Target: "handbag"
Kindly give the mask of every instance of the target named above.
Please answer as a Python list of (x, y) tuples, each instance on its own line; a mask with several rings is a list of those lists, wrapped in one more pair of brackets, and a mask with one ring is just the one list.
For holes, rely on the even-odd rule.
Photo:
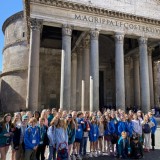
[[(67, 143), (65, 142), (61, 143), (60, 143), (58, 148), (57, 159), (58, 160), (68, 160), (68, 154)], [(62, 144), (65, 144), (66, 146), (66, 147), (61, 149)]]

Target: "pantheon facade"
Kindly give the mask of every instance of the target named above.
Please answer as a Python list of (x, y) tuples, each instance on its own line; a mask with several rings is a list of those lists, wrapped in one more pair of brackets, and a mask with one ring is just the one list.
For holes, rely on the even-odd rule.
[(3, 52), (3, 70), (1, 76), (1, 111), (38, 110), (55, 107), (67, 110), (83, 110), (97, 111), (102, 107), (115, 106), (124, 110), (128, 107), (136, 106), (146, 112), (154, 106), (160, 106), (160, 0), (24, 0), (24, 10), (9, 17), (4, 23), (2, 29), (5, 36), (5, 42)]

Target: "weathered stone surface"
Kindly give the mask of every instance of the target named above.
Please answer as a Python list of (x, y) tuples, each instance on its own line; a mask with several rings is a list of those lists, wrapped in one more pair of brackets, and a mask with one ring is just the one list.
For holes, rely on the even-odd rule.
[(23, 22), (23, 18), (18, 18), (18, 19), (10, 22), (8, 26), (6, 26), (5, 31), (5, 44), (3, 52), (3, 68), (1, 80), (1, 100), (2, 106), (1, 111), (7, 112), (10, 111), (18, 111), (21, 109), (25, 109), (26, 98), (27, 80), (28, 59), (28, 47), (27, 45), (25, 31), (24, 33), (25, 23)]

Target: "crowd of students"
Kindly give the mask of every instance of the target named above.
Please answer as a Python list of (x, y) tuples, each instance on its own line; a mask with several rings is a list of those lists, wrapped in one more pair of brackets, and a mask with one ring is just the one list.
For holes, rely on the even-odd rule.
[[(143, 152), (150, 152), (150, 150), (154, 150), (155, 142), (155, 134), (157, 127), (157, 123), (151, 111), (144, 115), (139, 109), (135, 114), (131, 109), (127, 114), (122, 109), (114, 110), (107, 109), (102, 114), (100, 111), (96, 112), (86, 112), (67, 111), (60, 109), (57, 112), (54, 107), (52, 110), (48, 109), (44, 109), (41, 113), (36, 110), (32, 115), (32, 111), (22, 112), (15, 112), (13, 118), (10, 113), (5, 114), (0, 124), (0, 150), (1, 160), (6, 160), (6, 156), (10, 145), (11, 147), (11, 160), (46, 160), (44, 159), (53, 160), (62, 160), (79, 159), (95, 157), (106, 155), (113, 156), (124, 159), (129, 157), (130, 158), (138, 159), (143, 157)], [(45, 151), (48, 146), (49, 152), (47, 157), (45, 157)], [(91, 150), (87, 153), (87, 144)]]

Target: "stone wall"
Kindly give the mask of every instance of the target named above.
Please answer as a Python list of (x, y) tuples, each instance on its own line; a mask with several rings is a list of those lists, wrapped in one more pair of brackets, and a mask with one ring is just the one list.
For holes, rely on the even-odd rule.
[(3, 69), (1, 77), (1, 100), (2, 104), (1, 111), (5, 112), (10, 111), (18, 111), (21, 109), (25, 109), (26, 105), (27, 83), (28, 61), (28, 48), (26, 39), (25, 28), (25, 24), (23, 20), (23, 12), (14, 15), (8, 18), (5, 22), (3, 28), (5, 36), (5, 45), (3, 51)]
[(52, 49), (46, 48), (41, 48), (40, 53), (40, 72), (39, 91), (39, 103), (40, 109), (51, 107), (50, 108), (56, 107), (59, 108), (60, 100), (60, 90), (61, 64), (61, 50)]

